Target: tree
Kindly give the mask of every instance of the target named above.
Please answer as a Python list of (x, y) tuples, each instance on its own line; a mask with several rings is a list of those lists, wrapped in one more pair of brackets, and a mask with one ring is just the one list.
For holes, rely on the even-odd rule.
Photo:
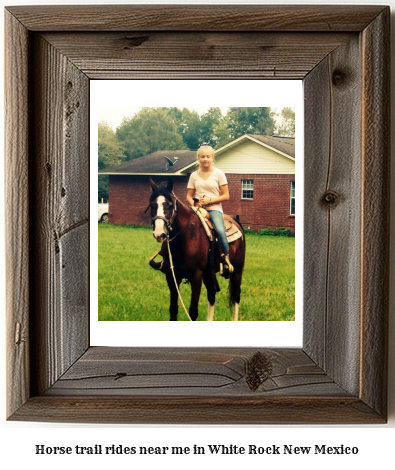
[(277, 132), (278, 135), (282, 136), (295, 137), (295, 109), (288, 107), (283, 107), (279, 115), (279, 120)]
[(186, 148), (191, 149), (198, 149), (198, 148), (202, 142), (201, 129), (201, 119), (199, 115), (196, 111), (192, 111), (187, 108), (183, 108), (181, 114), (181, 119), (179, 122), (179, 131), (183, 139)]
[(160, 108), (166, 111), (171, 120), (176, 124), (179, 132), (182, 137), (185, 144), (185, 148), (192, 149), (196, 149), (204, 143), (211, 145), (214, 147), (218, 139), (215, 137), (214, 128), (223, 118), (220, 108), (213, 108), (215, 107), (209, 109), (206, 113), (200, 116), (196, 111), (185, 108), (181, 110), (178, 108)]
[(136, 115), (131, 118), (125, 118), (122, 122), (116, 133), (118, 139), (122, 144), (126, 159), (129, 160), (149, 154), (159, 150), (175, 150), (184, 149), (185, 145), (174, 120), (175, 119), (170, 117), (167, 108), (142, 108)]
[(216, 129), (219, 139), (217, 145), (218, 148), (232, 141), (245, 134), (252, 134), (271, 135), (273, 132), (275, 123), (271, 111), (270, 107), (230, 107), (224, 120), (220, 122)]
[(219, 136), (217, 134), (216, 129), (218, 129), (221, 123), (224, 119), (220, 107), (211, 107), (207, 112), (201, 116), (201, 132), (202, 140), (201, 144), (206, 143), (214, 147), (216, 146), (219, 140)]
[(98, 168), (99, 170), (113, 166), (118, 164), (122, 162), (125, 158), (122, 150), (122, 146), (118, 140), (116, 134), (110, 126), (106, 122), (101, 122), (98, 126)]
[[(122, 151), (121, 145), (117, 139), (116, 135), (112, 128), (106, 122), (101, 122), (98, 126), (98, 169), (99, 171), (106, 168), (120, 164), (124, 159), (125, 157)], [(108, 201), (108, 176), (104, 175), (98, 175), (98, 200), (104, 199)]]

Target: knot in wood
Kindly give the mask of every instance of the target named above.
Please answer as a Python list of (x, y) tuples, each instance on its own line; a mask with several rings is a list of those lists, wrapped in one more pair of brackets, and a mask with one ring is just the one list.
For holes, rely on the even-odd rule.
[(330, 190), (326, 190), (321, 199), (321, 202), (324, 206), (329, 207), (336, 207), (339, 202), (340, 198), (338, 194), (334, 191)]
[(125, 38), (128, 44), (124, 46), (124, 50), (129, 50), (130, 48), (134, 48), (138, 47), (148, 40), (149, 38), (149, 36), (142, 36), (136, 37), (130, 36), (126, 36)]
[(337, 68), (333, 71), (332, 76), (332, 81), (333, 85), (338, 86), (343, 86), (347, 84), (348, 82), (349, 77), (349, 73), (345, 70), (343, 69)]
[(246, 378), (246, 382), (251, 391), (256, 391), (260, 385), (270, 377), (273, 371), (273, 365), (271, 360), (269, 356), (259, 351), (248, 360), (247, 365)]

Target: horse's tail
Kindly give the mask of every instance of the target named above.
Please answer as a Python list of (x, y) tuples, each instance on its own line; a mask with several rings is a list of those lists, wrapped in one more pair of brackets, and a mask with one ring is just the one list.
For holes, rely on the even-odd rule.
[(229, 306), (230, 308), (234, 307), (235, 303), (240, 304), (241, 288), (242, 271), (238, 271), (233, 273), (232, 273), (229, 279), (228, 290), (228, 298)]
[(241, 264), (234, 266), (234, 272), (230, 275), (229, 279), (228, 290), (228, 295), (229, 307), (232, 308), (235, 304), (235, 303), (239, 304), (240, 302), (241, 288), (242, 272), (244, 268), (245, 257), (246, 245), (245, 234), (244, 229), (239, 219), (236, 217), (234, 219), (237, 224), (242, 232), (243, 236), (235, 241), (243, 245), (239, 248), (243, 251), (243, 255)]
[(232, 275), (229, 279), (228, 290), (228, 299), (229, 307), (231, 308), (234, 306), (235, 302), (235, 298), (234, 291), (235, 289), (234, 284), (232, 281)]

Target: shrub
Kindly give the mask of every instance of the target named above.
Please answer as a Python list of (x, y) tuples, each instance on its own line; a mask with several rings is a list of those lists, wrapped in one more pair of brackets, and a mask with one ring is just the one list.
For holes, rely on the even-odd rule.
[(291, 229), (285, 228), (277, 227), (275, 228), (265, 228), (258, 231), (255, 230), (250, 228), (245, 228), (245, 233), (252, 234), (252, 235), (269, 236), (293, 237), (296, 235), (290, 230)]
[(259, 234), (265, 236), (265, 235), (276, 236), (293, 237), (294, 235), (291, 230), (286, 228), (277, 227), (275, 228), (271, 228), (261, 229), (259, 233)]

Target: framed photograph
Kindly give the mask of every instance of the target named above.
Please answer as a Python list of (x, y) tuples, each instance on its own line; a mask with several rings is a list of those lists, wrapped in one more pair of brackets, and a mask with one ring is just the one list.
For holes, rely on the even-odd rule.
[[(10, 7), (6, 8), (6, 128), (7, 312), (7, 419), (27, 421), (102, 423), (314, 424), (385, 423), (387, 418), (387, 344), (389, 276), (389, 32), (390, 10), (382, 6), (70, 6)], [(90, 165), (97, 165), (90, 158), (90, 86), (94, 80), (149, 80), (154, 88), (156, 80), (302, 80), (304, 100), (304, 201), (303, 242), (303, 347), (268, 347), (255, 341), (246, 346), (206, 347), (92, 346), (90, 339), (90, 195), (89, 191)]]
[[(91, 169), (90, 298), (90, 344), (119, 346), (243, 346), (257, 344), (274, 347), (302, 346), (302, 275), (299, 279), (295, 297), (295, 253), (297, 271), (303, 271), (303, 97), (302, 80), (155, 80), (155, 87), (150, 80), (94, 80), (90, 86), (91, 162), (99, 159), (99, 185), (95, 168)], [(208, 310), (206, 278), (198, 302), (197, 322), (216, 321), (208, 328), (203, 326), (192, 329), (188, 326), (169, 323), (170, 294), (168, 284), (174, 285), (173, 275), (166, 276), (162, 261), (168, 250), (154, 258), (160, 270), (152, 269), (148, 262), (162, 246), (152, 235), (152, 210), (148, 205), (152, 191), (149, 180), (173, 184), (172, 192), (177, 201), (173, 225), (178, 223), (181, 208), (189, 213), (185, 220), (189, 227), (171, 229), (171, 254), (180, 246), (196, 246), (196, 226), (201, 226), (201, 243), (207, 252), (211, 243), (197, 215), (185, 208), (188, 179), (196, 169), (197, 149), (202, 141), (212, 145), (215, 150), (214, 168), (225, 173), (230, 199), (221, 203), (224, 211), (242, 224), (244, 235), (240, 237), (232, 228), (226, 231), (233, 257), (246, 244), (241, 281), (242, 289), (240, 308), (229, 308), (229, 296), (231, 281), (218, 273), (216, 279), (219, 289), (216, 293), (213, 308)], [(179, 284), (180, 295), (177, 322), (189, 322), (192, 281)], [(100, 219), (103, 207), (110, 219), (97, 222), (98, 202)], [(296, 179), (298, 188), (297, 203), (291, 204)], [(197, 261), (191, 261), (192, 269), (184, 275), (193, 277)], [(237, 312), (239, 325), (231, 324)], [(212, 269), (213, 262), (206, 264), (206, 270)], [(199, 252), (196, 259), (208, 258)], [(249, 190), (241, 189), (247, 182)], [(298, 216), (295, 225), (295, 205)], [(233, 107), (225, 107), (231, 100)], [(289, 130), (284, 126), (289, 120)]]

